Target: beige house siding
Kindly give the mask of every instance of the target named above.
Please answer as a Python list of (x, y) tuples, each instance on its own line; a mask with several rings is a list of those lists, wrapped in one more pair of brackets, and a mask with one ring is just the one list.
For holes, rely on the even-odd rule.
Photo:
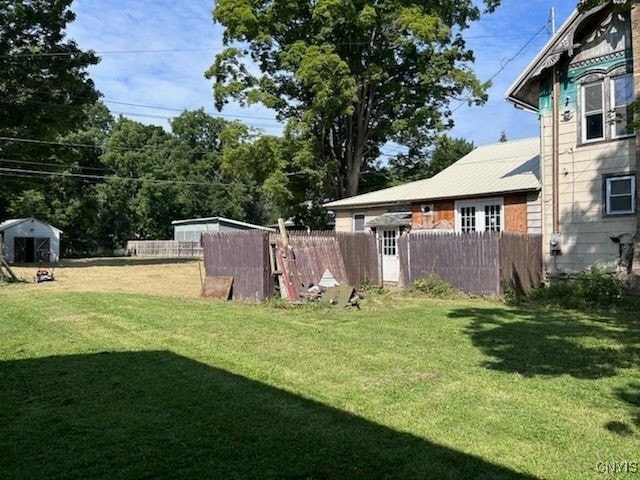
[(527, 229), (529, 234), (542, 234), (542, 204), (541, 200), (542, 196), (540, 192), (532, 192), (527, 195)]
[[(378, 207), (376, 208), (366, 207), (358, 208), (356, 207), (351, 210), (336, 210), (335, 212), (336, 228), (335, 226), (336, 231), (349, 232), (353, 232), (353, 214), (365, 214), (365, 225), (370, 221), (384, 214), (389, 212), (389, 208), (382, 208)], [(407, 207), (406, 211), (410, 211), (410, 207)], [(365, 230), (369, 230), (366, 227)]]
[(633, 138), (607, 141), (586, 145), (578, 145), (578, 130), (579, 114), (567, 122), (560, 121), (559, 166), (559, 202), (561, 254), (554, 258), (550, 251), (550, 242), (553, 231), (552, 184), (552, 116), (542, 116), (542, 164), (544, 239), (545, 259), (550, 272), (558, 271), (570, 273), (580, 271), (594, 265), (610, 268), (615, 268), (619, 255), (619, 248), (609, 236), (635, 232), (635, 216), (607, 216), (603, 214), (603, 178), (608, 175), (634, 172), (636, 168), (635, 142)]

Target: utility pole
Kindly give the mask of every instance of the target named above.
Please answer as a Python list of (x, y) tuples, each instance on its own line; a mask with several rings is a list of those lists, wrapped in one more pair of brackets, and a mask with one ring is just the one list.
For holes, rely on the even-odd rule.
[(555, 35), (556, 31), (556, 19), (555, 8), (551, 6), (550, 12), (549, 25), (550, 23), (552, 35)]

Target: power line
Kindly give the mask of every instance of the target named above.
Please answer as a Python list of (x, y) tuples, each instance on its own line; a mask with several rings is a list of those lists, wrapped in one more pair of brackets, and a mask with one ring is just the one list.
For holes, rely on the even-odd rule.
[(30, 178), (57, 177), (65, 177), (90, 180), (117, 180), (138, 183), (146, 182), (156, 184), (180, 185), (195, 186), (208, 186), (227, 187), (243, 185), (237, 182), (233, 184), (229, 183), (225, 183), (218, 180), (213, 180), (209, 182), (202, 182), (183, 180), (167, 180), (139, 177), (126, 177), (115, 175), (100, 175), (80, 174), (69, 172), (50, 171), (0, 167), (0, 173), (4, 173), (9, 174), (7, 176), (15, 174), (22, 177), (25, 175), (37, 175)]
[(91, 167), (76, 165), (69, 165), (57, 163), (37, 162), (32, 161), (14, 160), (2, 158), (0, 162), (21, 165), (26, 165), (43, 166), (50, 167), (73, 168), (78, 168), (86, 170), (99, 171), (109, 172), (113, 173), (113, 170), (109, 168)]
[[(24, 53), (6, 54), (0, 55), (0, 58), (37, 58), (41, 57), (45, 58), (68, 57), (85, 54), (93, 54), (98, 56), (113, 55), (146, 54), (184, 53), (197, 52), (204, 52), (223, 51), (230, 47), (223, 46), (218, 47), (171, 48), (163, 49), (140, 49), (92, 51), (94, 50), (70, 52), (44, 52)], [(463, 36), (464, 40), (503, 38), (517, 38), (529, 35), (528, 33), (515, 33), (513, 34), (494, 34), (471, 36)], [(330, 45), (339, 46), (348, 46), (369, 45), (370, 41), (353, 41), (351, 42), (326, 42)]]
[[(527, 41), (512, 57), (508, 58), (501, 63), (501, 67), (489, 78), (488, 82), (493, 80), (501, 73), (505, 70), (507, 66), (517, 58), (534, 40), (543, 30), (547, 30), (547, 24), (545, 24), (534, 34), (530, 37)], [(464, 105), (466, 104), (466, 101), (462, 101), (457, 107), (453, 109), (451, 113), (454, 113)]]
[[(131, 106), (135, 107), (169, 111), (180, 112), (188, 111), (190, 109), (183, 108), (183, 109), (172, 107), (158, 106), (143, 104), (125, 102), (113, 100), (101, 100), (105, 103), (127, 106)], [(204, 112), (213, 115), (223, 117), (227, 117), (247, 119), (264, 120), (268, 120), (276, 122), (278, 121), (274, 119), (269, 117), (263, 117), (243, 115), (224, 114), (213, 112)]]

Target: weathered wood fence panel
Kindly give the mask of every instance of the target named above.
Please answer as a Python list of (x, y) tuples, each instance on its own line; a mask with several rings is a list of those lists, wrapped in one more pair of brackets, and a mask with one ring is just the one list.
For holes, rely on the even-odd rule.
[(358, 232), (354, 233), (344, 232), (336, 232), (336, 236), (342, 254), (350, 285), (360, 287), (365, 284), (376, 285), (382, 285), (379, 267), (379, 258), (375, 234)]
[(434, 235), (426, 233), (413, 233), (401, 236), (398, 243), (401, 273), (401, 286), (408, 287), (417, 280), (428, 278), (432, 273), (462, 291), (472, 294), (491, 296), (499, 296), (503, 294), (503, 287), (506, 282), (512, 283), (520, 292), (527, 293), (543, 281), (542, 236), (512, 233), (504, 233), (462, 234), (448, 234)]
[(340, 285), (348, 285), (349, 281), (345, 266), (338, 242), (336, 238), (332, 236), (305, 236), (295, 235), (290, 237), (289, 244), (293, 251), (302, 282), (304, 287), (308, 288), (312, 285), (317, 285), (320, 281), (325, 271), (329, 270)]
[[(362, 232), (311, 231), (313, 232), (289, 232), (290, 239), (294, 241), (299, 238), (335, 238), (338, 244), (347, 278), (347, 284), (356, 287), (360, 287), (366, 284), (377, 285), (381, 284), (379, 272), (379, 259), (375, 234)], [(272, 234), (271, 239), (274, 244), (280, 236), (276, 234)]]
[(527, 293), (542, 283), (544, 279), (542, 244), (542, 235), (533, 235), (513, 233), (504, 233), (501, 239), (501, 259), (502, 281), (512, 284), (520, 293)]
[(432, 273), (462, 291), (478, 295), (497, 296), (501, 295), (499, 238), (501, 234), (450, 234), (434, 235), (426, 233), (413, 233), (401, 236), (398, 243), (402, 286), (408, 287), (417, 280), (428, 278)]
[(204, 254), (205, 269), (208, 276), (229, 276), (234, 278), (232, 290), (232, 300), (259, 302), (271, 297), (274, 292), (274, 285), (271, 270), (269, 247), (269, 233), (254, 231), (247, 232), (231, 233), (208, 232), (202, 234), (202, 243)]
[(199, 242), (171, 241), (129, 241), (127, 244), (127, 253), (131, 255), (145, 257), (175, 258), (180, 257), (189, 257), (198, 258), (203, 256), (203, 251)]

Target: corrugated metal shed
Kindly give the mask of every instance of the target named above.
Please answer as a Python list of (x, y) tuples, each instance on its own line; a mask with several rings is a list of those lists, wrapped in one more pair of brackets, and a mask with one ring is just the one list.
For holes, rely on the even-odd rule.
[(540, 138), (527, 139), (487, 145), (478, 148), (432, 178), (413, 182), (402, 185), (325, 204), (326, 208), (346, 208), (355, 206), (384, 205), (421, 201), (490, 195), (503, 193), (540, 190), (541, 186), (539, 179), (540, 171)]

